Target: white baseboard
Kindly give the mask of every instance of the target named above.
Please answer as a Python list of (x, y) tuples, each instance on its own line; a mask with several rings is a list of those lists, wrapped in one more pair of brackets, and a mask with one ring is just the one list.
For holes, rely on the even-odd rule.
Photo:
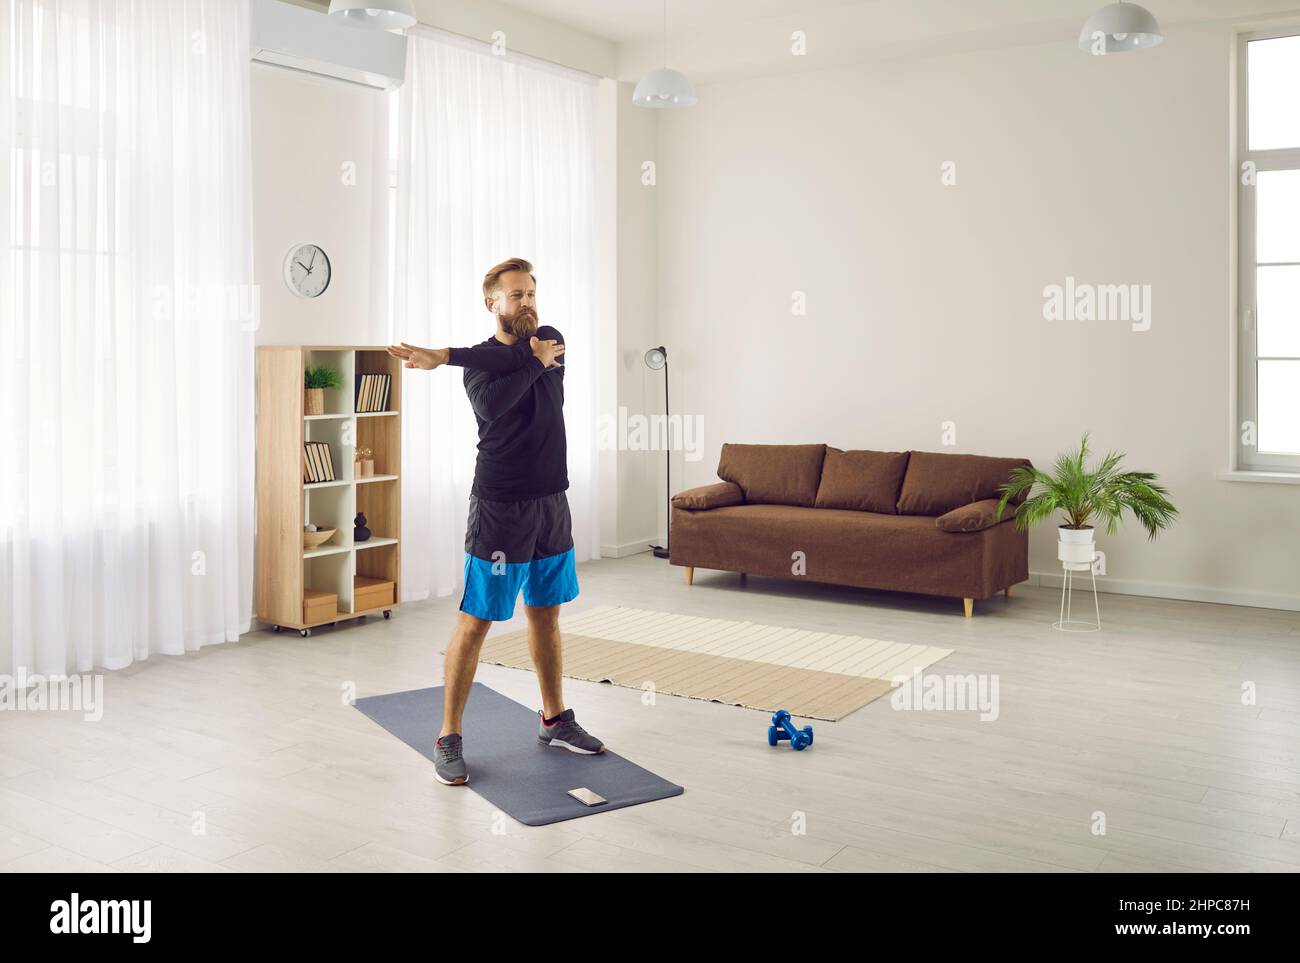
[[(1097, 591), (1103, 593), (1236, 605), (1300, 612), (1300, 596), (1274, 594), (1168, 583), (1148, 582), (1099, 575), (1097, 582)], [(1060, 588), (1063, 580), (1062, 572), (1031, 572), (1029, 582), (1039, 586)]]
[[(1300, 596), (1194, 586), (1172, 583), (1148, 582), (1099, 575), (1097, 582), (1098, 591), (1103, 593), (1233, 605), (1300, 612)], [(616, 545), (601, 544), (601, 556), (605, 558), (622, 558), (650, 551), (651, 545), (659, 541), (654, 535), (646, 538)], [(1030, 572), (1028, 584), (1060, 589), (1062, 582), (1062, 573), (1050, 572)]]
[(650, 551), (651, 546), (662, 540), (654, 536), (648, 536), (642, 539), (615, 545), (601, 544), (601, 556), (607, 558), (622, 558)]

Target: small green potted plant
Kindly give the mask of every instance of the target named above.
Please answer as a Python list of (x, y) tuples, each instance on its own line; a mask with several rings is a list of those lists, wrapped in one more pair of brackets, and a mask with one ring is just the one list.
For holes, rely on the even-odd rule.
[(1094, 521), (1104, 523), (1108, 534), (1115, 534), (1125, 511), (1134, 516), (1153, 540), (1176, 519), (1179, 510), (1167, 499), (1167, 490), (1157, 483), (1155, 473), (1120, 470), (1125, 453), (1111, 451), (1093, 468), (1088, 468), (1089, 436), (1085, 432), (1078, 450), (1060, 455), (1050, 474), (1030, 466), (1015, 469), (1008, 482), (1001, 487), (1002, 495), (996, 514), (999, 520), (1011, 499), (1025, 494), (1029, 496), (1015, 508), (1015, 526), (1023, 531), (1061, 511), (1064, 519), (1058, 530), (1058, 559), (1081, 570), (1090, 567), (1094, 557)]
[(325, 389), (342, 387), (340, 374), (336, 368), (329, 366), (318, 366), (306, 368), (304, 379), (305, 394), (304, 401), (304, 415), (317, 415), (324, 414), (324, 393)]

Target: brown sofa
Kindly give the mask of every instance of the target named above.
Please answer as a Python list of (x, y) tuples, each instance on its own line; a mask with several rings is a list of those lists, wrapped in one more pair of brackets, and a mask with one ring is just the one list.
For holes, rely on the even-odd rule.
[(963, 598), (968, 618), (975, 599), (985, 599), (1028, 578), (1028, 535), (1015, 529), (1010, 508), (1001, 522), (995, 520), (1000, 488), (1015, 467), (1031, 464), (1026, 459), (923, 452), (843, 451), (823, 445), (723, 445), (718, 471), (721, 482), (681, 492), (671, 499), (670, 563), (686, 567), (688, 585), (696, 567), (808, 580), (861, 587)]

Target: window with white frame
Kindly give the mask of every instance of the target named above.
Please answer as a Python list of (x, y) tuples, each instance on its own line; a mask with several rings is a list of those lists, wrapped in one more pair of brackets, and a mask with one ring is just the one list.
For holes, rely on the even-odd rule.
[(1239, 48), (1238, 157), (1239, 188), (1238, 351), (1238, 462), (1242, 469), (1300, 472), (1300, 93), (1300, 29), (1243, 35)]

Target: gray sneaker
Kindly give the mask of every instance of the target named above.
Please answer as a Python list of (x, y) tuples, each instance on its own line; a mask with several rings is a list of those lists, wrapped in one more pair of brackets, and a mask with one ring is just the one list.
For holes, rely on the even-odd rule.
[(459, 734), (453, 733), (440, 737), (435, 744), (435, 777), (444, 785), (462, 785), (468, 782), (467, 768), (463, 756), (462, 738)]
[(598, 754), (604, 752), (604, 746), (601, 741), (588, 733), (575, 721), (575, 715), (573, 709), (567, 709), (548, 726), (542, 711), (538, 712), (540, 724), (538, 741), (541, 746), (564, 748), (579, 754)]

